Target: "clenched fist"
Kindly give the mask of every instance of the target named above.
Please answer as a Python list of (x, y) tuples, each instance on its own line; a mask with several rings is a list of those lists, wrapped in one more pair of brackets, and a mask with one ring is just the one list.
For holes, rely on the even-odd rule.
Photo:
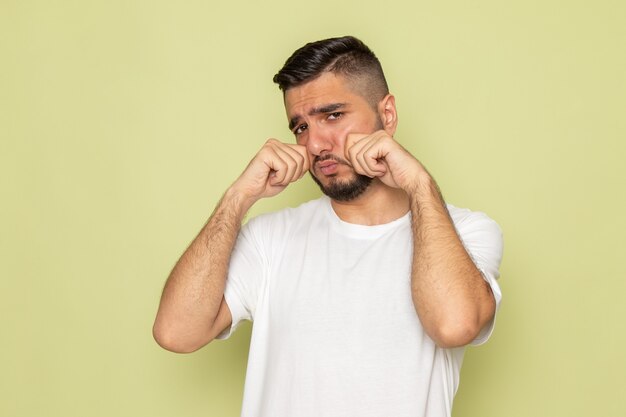
[(286, 188), (289, 184), (298, 180), (308, 171), (310, 165), (307, 152), (304, 146), (283, 143), (275, 139), (269, 139), (250, 162), (244, 171), (231, 187), (253, 203), (262, 198), (276, 195)]
[(368, 135), (355, 133), (349, 134), (346, 139), (345, 150), (345, 156), (353, 166), (357, 173), (371, 177), (377, 177), (385, 184), (391, 187), (400, 188), (407, 192), (413, 190), (419, 183), (420, 179), (430, 177), (426, 170), (418, 160), (383, 130), (380, 130)]

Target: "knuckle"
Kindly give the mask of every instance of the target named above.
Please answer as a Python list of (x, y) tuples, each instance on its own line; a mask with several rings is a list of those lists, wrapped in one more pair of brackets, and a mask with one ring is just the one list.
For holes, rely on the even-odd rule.
[(276, 159), (274, 162), (275, 167), (277, 171), (284, 171), (287, 167), (287, 163), (283, 160), (279, 158), (276, 158)]

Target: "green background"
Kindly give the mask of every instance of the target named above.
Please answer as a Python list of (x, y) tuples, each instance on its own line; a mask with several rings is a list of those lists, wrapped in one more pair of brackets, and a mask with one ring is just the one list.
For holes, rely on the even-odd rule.
[[(398, 104), (400, 124), (396, 137), (430, 169), (450, 203), (486, 212), (500, 223), (506, 237), (501, 282), (504, 298), (494, 335), (487, 345), (468, 349), (453, 416), (622, 416), (626, 414), (626, 362), (624, 358), (626, 303), (625, 233), (626, 79), (626, 7), (623, 1), (337, 1), (296, 2), (126, 1), (0, 1), (0, 416), (17, 416), (238, 416), (251, 326), (244, 326), (231, 340), (214, 343), (189, 356), (162, 351), (152, 339), (151, 328), (163, 283), (175, 261), (208, 217), (220, 196), (268, 136), (290, 140), (279, 91), (270, 79), (291, 52), (308, 41), (346, 34), (360, 36), (380, 57)], [(319, 194), (308, 178), (254, 207), (253, 214), (297, 204)]]

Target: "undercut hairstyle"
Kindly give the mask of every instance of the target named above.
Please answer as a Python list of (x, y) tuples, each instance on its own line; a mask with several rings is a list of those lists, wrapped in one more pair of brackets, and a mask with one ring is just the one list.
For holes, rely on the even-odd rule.
[(344, 76), (348, 81), (352, 90), (366, 99), (375, 110), (379, 101), (383, 99), (389, 92), (388, 86), (379, 60), (371, 50), (360, 40), (351, 36), (332, 38), (309, 43), (298, 49), (289, 57), (280, 71), (274, 76), (273, 80), (284, 93), (290, 89), (302, 85), (319, 77), (325, 72), (329, 72)]

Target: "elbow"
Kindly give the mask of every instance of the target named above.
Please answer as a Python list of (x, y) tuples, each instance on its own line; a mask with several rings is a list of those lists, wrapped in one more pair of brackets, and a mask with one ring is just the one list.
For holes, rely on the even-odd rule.
[(492, 296), (484, 303), (472, 309), (462, 309), (439, 319), (440, 320), (432, 329), (429, 334), (438, 346), (444, 348), (454, 348), (468, 345), (478, 338), (483, 328), (489, 324), (495, 315), (495, 300)]
[(195, 352), (207, 344), (211, 341), (204, 338), (186, 336), (167, 328), (156, 321), (152, 330), (153, 337), (157, 344), (164, 349), (176, 353), (180, 353), (182, 354)]
[(463, 320), (449, 323), (439, 326), (431, 332), (431, 337), (438, 347), (448, 349), (466, 346), (478, 337), (481, 328), (470, 320)]
[(484, 314), (477, 313), (475, 314), (465, 314), (459, 317), (449, 317), (444, 321), (440, 322), (427, 331), (429, 335), (437, 345), (442, 348), (455, 348), (468, 345), (478, 338), (485, 326), (489, 325), (495, 314), (494, 310), (490, 310), (490, 313)]

